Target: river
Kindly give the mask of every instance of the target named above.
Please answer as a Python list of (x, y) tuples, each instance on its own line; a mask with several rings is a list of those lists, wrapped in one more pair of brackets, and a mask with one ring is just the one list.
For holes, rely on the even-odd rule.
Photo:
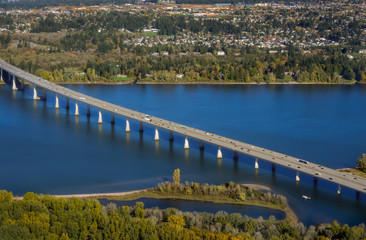
[[(269, 186), (277, 193), (285, 195), (300, 220), (306, 224), (315, 224), (319, 222), (330, 222), (334, 219), (352, 225), (366, 221), (366, 196), (362, 194), (360, 200), (355, 199), (355, 191), (343, 188), (341, 197), (337, 197), (335, 184), (320, 180), (315, 188), (311, 177), (302, 174), (300, 183), (296, 184), (294, 171), (279, 167), (272, 173), (270, 164), (259, 160), (259, 171), (254, 171), (254, 159), (240, 154), (238, 162), (232, 160), (232, 152), (223, 150), (224, 159), (217, 161), (216, 156), (217, 147), (206, 144), (204, 152), (199, 151), (199, 142), (191, 141), (189, 152), (183, 149), (184, 137), (176, 135), (173, 143), (168, 142), (169, 132), (160, 131), (160, 142), (154, 142), (154, 128), (146, 126), (142, 135), (138, 131), (139, 123), (131, 121), (131, 134), (124, 133), (125, 122), (123, 118), (117, 118), (114, 126), (108, 123), (111, 117), (104, 112), (102, 125), (97, 125), (97, 110), (93, 108), (90, 120), (85, 116), (86, 106), (79, 104), (80, 117), (75, 118), (73, 114), (74, 106), (72, 101), (69, 112), (64, 108), (54, 109), (55, 98), (49, 92), (47, 101), (32, 101), (32, 90), (27, 88), (25, 92), (13, 92), (9, 86), (0, 86), (0, 163), (0, 189), (6, 189), (19, 196), (29, 191), (48, 194), (119, 192), (151, 187), (162, 181), (170, 179), (174, 168), (180, 168), (182, 181), (194, 181), (221, 184), (231, 180), (240, 183), (256, 183)], [(311, 161), (333, 168), (355, 167), (357, 158), (366, 150), (366, 85), (356, 85), (187, 85), (67, 85), (73, 89), (107, 101), (163, 118)], [(301, 198), (302, 194), (312, 195), (309, 202)], [(60, 99), (61, 106), (65, 106), (65, 99)]]

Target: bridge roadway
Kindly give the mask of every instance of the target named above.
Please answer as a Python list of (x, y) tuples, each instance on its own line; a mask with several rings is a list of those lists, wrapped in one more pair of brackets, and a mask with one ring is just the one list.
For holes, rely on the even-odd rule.
[(146, 114), (129, 109), (104, 101), (92, 97), (53, 83), (26, 72), (0, 59), (0, 68), (14, 75), (18, 78), (25, 80), (35, 86), (40, 87), (66, 97), (73, 99), (77, 102), (81, 102), (99, 109), (103, 111), (108, 112), (151, 125), (157, 128), (166, 130), (183, 135), (189, 138), (191, 138), (224, 148), (229, 149), (235, 152), (244, 154), (282, 166), (293, 170), (297, 172), (305, 173), (312, 176), (332, 182), (341, 186), (347, 187), (361, 193), (366, 193), (366, 179), (360, 178), (350, 174), (341, 172), (324, 166), (307, 161), (299, 161), (300, 159), (280, 153), (246, 143), (194, 128), (153, 116), (146, 117)]

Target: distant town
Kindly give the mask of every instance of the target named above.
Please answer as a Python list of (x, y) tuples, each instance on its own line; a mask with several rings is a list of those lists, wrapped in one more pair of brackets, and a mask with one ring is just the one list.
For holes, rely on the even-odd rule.
[[(155, 81), (175, 81), (182, 79), (189, 81), (213, 81), (258, 82), (309, 81), (313, 82), (336, 83), (347, 81), (366, 82), (364, 62), (366, 55), (366, 3), (356, 3), (340, 1), (333, 1), (326, 4), (316, 3), (305, 3), (279, 4), (273, 3), (196, 5), (198, 4), (177, 4), (170, 2), (151, 3), (142, 1), (135, 4), (109, 4), (89, 6), (60, 6), (25, 9), (2, 8), (0, 16), (0, 42), (6, 47), (0, 55), (4, 58), (43, 77), (54, 75), (54, 70), (65, 73), (72, 72), (66, 77), (62, 76), (63, 81), (106, 81), (120, 79)], [(43, 64), (47, 52), (62, 55), (63, 62), (56, 61), (51, 64)], [(203, 62), (195, 67), (182, 68), (181, 57), (188, 57), (194, 62)], [(28, 55), (20, 59), (17, 51), (17, 57), (12, 57), (15, 48)], [(81, 59), (70, 61), (69, 56), (83, 55)], [(136, 56), (141, 56), (146, 64), (136, 63)], [(320, 56), (330, 64), (323, 61), (321, 66), (317, 61)], [(169, 62), (169, 66), (161, 65), (165, 58)], [(122, 53), (125, 57), (119, 60), (117, 56)], [(73, 62), (74, 69), (70, 69), (69, 62)], [(96, 74), (87, 74), (88, 69)], [(289, 48), (294, 56), (289, 56)], [(359, 64), (353, 66), (355, 59)], [(97, 57), (103, 61), (98, 63)], [(128, 56), (135, 59), (130, 61)], [(243, 71), (239, 70), (242, 64)], [(107, 61), (109, 66), (104, 66)]]

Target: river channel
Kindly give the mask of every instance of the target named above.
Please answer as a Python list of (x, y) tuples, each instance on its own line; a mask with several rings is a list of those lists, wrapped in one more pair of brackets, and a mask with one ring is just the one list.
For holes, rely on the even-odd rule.
[[(9, 86), (0, 86), (0, 189), (6, 189), (18, 196), (30, 191), (38, 193), (53, 194), (116, 192), (148, 188), (170, 179), (174, 169), (180, 168), (182, 181), (206, 182), (212, 184), (220, 184), (230, 181), (268, 185), (274, 192), (285, 195), (300, 221), (308, 225), (336, 220), (351, 225), (366, 222), (366, 196), (362, 194), (358, 201), (353, 190), (342, 188), (342, 196), (336, 196), (337, 185), (319, 179), (318, 185), (314, 187), (312, 177), (302, 174), (300, 183), (295, 182), (295, 172), (278, 166), (274, 174), (271, 170), (271, 164), (259, 160), (259, 170), (254, 172), (254, 158), (239, 154), (239, 161), (232, 161), (233, 152), (223, 150), (223, 160), (216, 160), (217, 147), (206, 144), (204, 152), (199, 150), (199, 142), (191, 141), (188, 152), (183, 149), (184, 137), (176, 135), (173, 143), (169, 143), (169, 132), (160, 131), (160, 141), (154, 142), (154, 128), (145, 126), (143, 135), (138, 132), (139, 123), (131, 120), (131, 133), (124, 133), (125, 119), (117, 117), (115, 125), (109, 124), (110, 116), (104, 112), (102, 125), (97, 124), (97, 109), (92, 109), (90, 120), (86, 116), (86, 106), (79, 104), (80, 117), (74, 117), (74, 102), (70, 101), (70, 111), (65, 110), (65, 99), (60, 99), (61, 109), (54, 110), (55, 98), (50, 92), (47, 101), (32, 101), (32, 92), (29, 88), (24, 92), (13, 92)], [(117, 85), (66, 85), (75, 90), (132, 109), (266, 148), (334, 168), (355, 167), (357, 157), (366, 152), (366, 86), (314, 85)], [(311, 200), (301, 199), (302, 193), (311, 196)]]

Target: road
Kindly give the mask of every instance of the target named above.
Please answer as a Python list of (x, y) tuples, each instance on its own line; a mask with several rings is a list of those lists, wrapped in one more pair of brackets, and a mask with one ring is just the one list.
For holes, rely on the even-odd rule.
[(0, 68), (14, 75), (18, 78), (25, 80), (33, 85), (72, 99), (80, 103), (84, 103), (99, 109), (104, 112), (108, 112), (141, 122), (185, 136), (191, 139), (195, 139), (240, 153), (244, 154), (282, 166), (293, 170), (313, 176), (317, 178), (323, 179), (348, 188), (353, 189), (361, 193), (366, 193), (366, 179), (356, 177), (350, 174), (341, 172), (321, 165), (273, 151), (229, 138), (194, 128), (153, 116), (122, 107), (78, 92), (53, 83), (26, 72), (0, 59)]

